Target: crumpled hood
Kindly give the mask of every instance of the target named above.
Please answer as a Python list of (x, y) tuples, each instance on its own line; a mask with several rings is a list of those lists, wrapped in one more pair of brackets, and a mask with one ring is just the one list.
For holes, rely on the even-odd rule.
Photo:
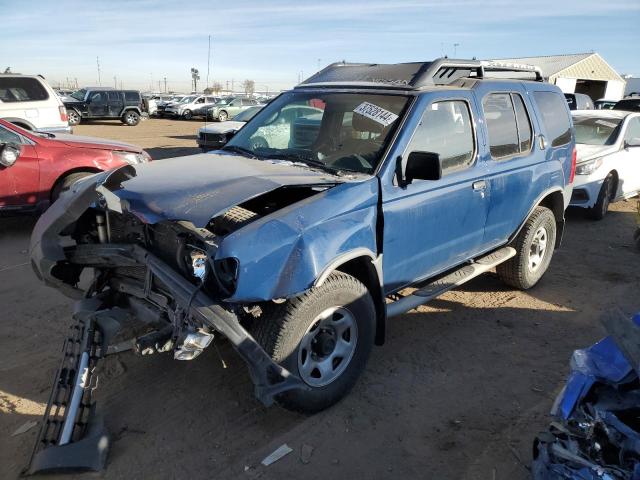
[(265, 161), (227, 154), (213, 154), (209, 153), (170, 159), (132, 166), (125, 166), (111, 174), (102, 187), (97, 188), (102, 191), (109, 208), (113, 210), (128, 210), (147, 223), (155, 223), (165, 220), (183, 220), (191, 222), (197, 227), (205, 227), (211, 219), (232, 207), (257, 196), (283, 186), (296, 185), (334, 184), (341, 182), (337, 177), (282, 161)]
[(618, 150), (618, 147), (614, 145), (596, 145), (580, 144), (576, 144), (577, 156), (577, 162), (579, 163), (583, 162), (612, 153)]
[(49, 139), (55, 142), (61, 142), (69, 146), (76, 147), (102, 149), (113, 150), (122, 150), (134, 152), (139, 152), (143, 151), (140, 147), (130, 144), (113, 140), (107, 140), (107, 139), (69, 134), (60, 134), (56, 133), (54, 139)]
[(231, 131), (238, 130), (245, 125), (245, 122), (233, 121), (224, 121), (226, 122), (214, 123), (209, 124), (205, 127), (200, 128), (199, 132), (212, 133), (226, 133)]

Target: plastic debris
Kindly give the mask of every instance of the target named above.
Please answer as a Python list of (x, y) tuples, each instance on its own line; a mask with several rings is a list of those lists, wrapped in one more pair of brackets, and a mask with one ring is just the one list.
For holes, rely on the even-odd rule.
[(537, 437), (534, 443), (533, 478), (537, 480), (567, 479), (572, 480), (640, 480), (640, 313), (630, 319), (617, 308), (603, 316), (602, 322), (611, 335), (588, 348), (575, 351), (571, 361), (571, 371), (565, 387), (558, 397), (551, 412), (555, 419), (550, 425), (548, 430)]
[(279, 447), (273, 452), (262, 460), (261, 464), (265, 466), (269, 466), (282, 458), (293, 451), (287, 444), (284, 444)]

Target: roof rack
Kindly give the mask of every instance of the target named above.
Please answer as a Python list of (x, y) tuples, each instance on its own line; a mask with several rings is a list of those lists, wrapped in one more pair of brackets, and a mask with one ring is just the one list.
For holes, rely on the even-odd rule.
[(491, 61), (456, 59), (445, 58), (437, 59), (431, 62), (422, 62), (391, 64), (375, 64), (339, 62), (331, 64), (302, 82), (301, 86), (319, 83), (363, 82), (381, 84), (388, 86), (417, 88), (436, 85), (448, 85), (461, 78), (474, 78), (478, 79), (491, 77), (491, 73), (503, 73), (497, 78), (510, 78), (507, 73), (516, 73), (533, 74), (536, 81), (544, 81), (540, 68), (530, 65)]

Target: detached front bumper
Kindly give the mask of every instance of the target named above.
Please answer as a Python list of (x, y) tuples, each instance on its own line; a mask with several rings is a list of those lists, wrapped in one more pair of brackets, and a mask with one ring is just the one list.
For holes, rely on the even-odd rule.
[(63, 247), (64, 240), (60, 233), (77, 221), (84, 212), (93, 205), (103, 205), (107, 208), (119, 208), (108, 189), (126, 178), (128, 166), (119, 169), (94, 176), (77, 182), (68, 193), (63, 194), (39, 220), (33, 230), (30, 249), (32, 266), (37, 276), (48, 285), (59, 289), (68, 296), (80, 299), (88, 294), (76, 288), (77, 279), (72, 273), (88, 266), (102, 272), (119, 267), (144, 267), (146, 274), (143, 288), (132, 286), (127, 287), (126, 282), (112, 283), (100, 294), (107, 296), (100, 306), (102, 310), (111, 308), (109, 295), (129, 295), (137, 300), (157, 305), (157, 294), (153, 285), (162, 284), (162, 291), (171, 295), (172, 303), (165, 307), (170, 318), (182, 318), (189, 323), (203, 325), (227, 337), (240, 356), (245, 360), (255, 387), (255, 396), (266, 406), (271, 405), (276, 395), (288, 390), (307, 387), (300, 379), (273, 361), (270, 357), (240, 323), (232, 307), (210, 297), (159, 258), (140, 246), (132, 244), (83, 244), (70, 247)]

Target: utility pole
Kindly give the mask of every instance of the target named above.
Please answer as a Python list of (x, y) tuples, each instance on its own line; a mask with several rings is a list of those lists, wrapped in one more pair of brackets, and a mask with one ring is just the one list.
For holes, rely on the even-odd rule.
[(453, 44), (454, 50), (454, 58), (457, 58), (457, 47), (460, 46), (460, 43), (455, 43)]
[(167, 93), (167, 79), (165, 75), (164, 80), (164, 92)]
[(229, 82), (230, 81), (226, 80), (226, 90), (228, 94), (229, 92)]
[(115, 76), (113, 77), (114, 81), (114, 88), (118, 89), (117, 88), (117, 77)]
[(100, 68), (99, 57), (96, 57), (97, 67), (98, 81), (98, 85), (101, 86), (101, 73)]
[(231, 82), (231, 93), (233, 93), (235, 89), (234, 86), (234, 79), (232, 79)]
[(209, 86), (210, 64), (211, 54), (211, 35), (209, 35), (208, 40), (208, 57), (207, 68), (206, 85), (207, 89)]

